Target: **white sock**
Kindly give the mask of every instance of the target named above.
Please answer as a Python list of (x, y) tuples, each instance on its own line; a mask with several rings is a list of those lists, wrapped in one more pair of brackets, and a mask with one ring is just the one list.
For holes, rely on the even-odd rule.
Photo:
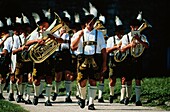
[(87, 96), (88, 101), (89, 100), (90, 88), (90, 84), (88, 84), (87, 89), (87, 94), (88, 92)]
[(132, 85), (127, 86), (129, 85), (127, 85), (126, 88), (126, 97), (129, 98), (131, 97), (132, 87)]
[(97, 87), (98, 86), (90, 86), (89, 94), (90, 92), (89, 97), (89, 105), (94, 104), (94, 99), (96, 95)]
[(3, 91), (5, 84), (1, 84), (0, 82), (0, 93), (4, 94), (3, 93)]
[(52, 85), (51, 84), (47, 84), (46, 87), (46, 96), (45, 101), (51, 100), (50, 99), (52, 89)]
[(39, 96), (39, 90), (40, 86), (41, 85), (37, 86), (33, 83), (34, 91), (34, 96), (38, 96), (37, 97)]
[(126, 85), (122, 85), (121, 90), (121, 92), (120, 101), (124, 99), (126, 90)]
[(59, 87), (61, 83), (62, 82), (55, 82), (54, 86), (55, 88), (54, 92), (57, 93), (59, 92)]
[(85, 100), (86, 98), (86, 89), (87, 91), (86, 87), (82, 87), (79, 85), (80, 94), (80, 98)]
[(27, 84), (27, 88), (25, 89), (27, 89), (27, 93), (26, 100), (30, 99), (31, 92), (32, 86), (31, 84)]
[(41, 94), (44, 88), (45, 82), (46, 84), (45, 79), (42, 79), (40, 82), (39, 94)]
[(21, 95), (23, 95), (25, 91), (25, 87), (26, 83), (22, 83)]
[(67, 96), (70, 96), (70, 94), (72, 87), (72, 82), (70, 81), (65, 81), (66, 93)]
[(109, 83), (110, 95), (110, 96), (114, 96), (114, 85), (112, 88), (112, 85), (111, 87)]
[(139, 101), (140, 101), (141, 90), (141, 86), (136, 86), (135, 89), (136, 98), (136, 102)]
[(98, 98), (99, 100), (102, 96), (102, 94), (104, 90), (104, 83), (100, 83), (98, 87)]
[(10, 85), (9, 89), (9, 93), (14, 93), (14, 89), (15, 85), (14, 82), (13, 84), (11, 80), (10, 82), (10, 83), (9, 87)]
[(17, 84), (16, 85), (18, 91), (18, 95), (23, 95), (21, 94), (22, 92), (21, 93), (22, 89), (22, 84), (15, 83)]

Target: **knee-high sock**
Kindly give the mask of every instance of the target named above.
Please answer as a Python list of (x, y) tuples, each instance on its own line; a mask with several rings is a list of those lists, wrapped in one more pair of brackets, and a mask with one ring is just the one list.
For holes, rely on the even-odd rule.
[(45, 83), (45, 79), (42, 79), (40, 82), (39, 94), (41, 94), (44, 88)]
[(25, 91), (25, 89), (26, 83), (24, 83), (26, 82), (22, 83), (21, 95), (23, 95)]
[(47, 84), (46, 87), (46, 96), (45, 101), (50, 100), (51, 93), (52, 89), (52, 85), (51, 84)]
[(120, 101), (124, 99), (126, 90), (126, 85), (122, 85), (121, 90), (121, 92)]
[(132, 85), (127, 85), (126, 88), (126, 97), (129, 98), (131, 97), (132, 87)]
[(27, 93), (26, 100), (30, 99), (31, 92), (32, 86), (31, 84), (27, 84), (26, 90), (27, 88), (26, 92), (27, 90)]
[(38, 96), (37, 97), (39, 96), (39, 90), (40, 86), (41, 85), (37, 86), (33, 83), (34, 91), (34, 96)]
[(9, 89), (9, 93), (14, 93), (14, 89), (15, 85), (11, 80), (10, 82), (10, 83), (9, 87), (10, 85)]
[(89, 96), (90, 92), (89, 93), (90, 89), (90, 84), (88, 84), (87, 89), (87, 94), (88, 92), (87, 97), (88, 101), (89, 100)]
[(110, 96), (114, 96), (114, 86), (110, 86), (110, 82), (109, 84)]
[(135, 89), (136, 98), (136, 102), (139, 101), (140, 101), (141, 90), (141, 86), (136, 86)]
[(79, 93), (80, 95), (79, 87), (79, 83), (77, 83), (77, 87), (76, 96), (77, 96), (81, 97), (80, 96)]
[(16, 86), (18, 91), (18, 95), (22, 95), (22, 91), (21, 93), (22, 89), (22, 84), (20, 84), (16, 83)]
[(72, 89), (72, 81), (65, 81), (66, 93), (67, 96), (70, 96), (70, 93)]
[(98, 98), (99, 100), (102, 96), (104, 89), (104, 83), (100, 83), (98, 87)]
[(0, 93), (3, 94), (3, 91), (5, 84), (0, 83)]
[(80, 97), (80, 98), (85, 100), (86, 98), (86, 87), (81, 87), (79, 84)]
[(95, 96), (96, 96), (97, 86), (90, 86), (89, 95), (89, 105), (94, 104), (94, 100)]
[(54, 92), (57, 93), (59, 92), (59, 87), (61, 83), (62, 82), (55, 82), (54, 87), (55, 88)]

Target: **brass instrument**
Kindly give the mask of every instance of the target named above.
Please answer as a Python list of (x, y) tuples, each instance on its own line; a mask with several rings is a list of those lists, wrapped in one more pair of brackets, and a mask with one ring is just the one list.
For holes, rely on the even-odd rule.
[[(35, 63), (41, 63), (54, 53), (59, 46), (59, 43), (53, 39), (49, 38), (48, 39), (48, 35), (45, 35), (41, 38), (43, 38), (44, 41), (45, 39), (45, 44), (41, 45), (38, 43), (36, 44), (30, 49), (29, 54), (29, 58)], [(58, 30), (62, 27), (64, 26), (65, 27), (68, 29), (69, 29), (67, 25), (61, 21), (61, 18), (55, 13), (57, 17), (58, 23), (55, 27), (55, 22), (53, 25), (53, 22), (50, 26), (46, 31), (50, 33), (51, 34), (52, 34)]]
[[(115, 62), (122, 62), (124, 59), (125, 61), (125, 59), (127, 56), (127, 52), (125, 51), (126, 52), (122, 52), (119, 50), (115, 50), (114, 53), (114, 58)], [(121, 40), (118, 44), (119, 44), (120, 47), (122, 43), (122, 42)]]
[[(135, 47), (131, 47), (131, 51), (130, 49), (131, 52), (131, 55), (136, 58), (140, 56), (141, 56), (144, 51), (145, 47), (134, 38), (132, 38), (132, 42), (135, 42), (136, 46), (135, 44)], [(142, 31), (146, 28), (149, 27), (153, 27), (144, 19), (143, 18), (144, 23), (141, 23), (143, 24), (139, 27), (137, 31), (141, 32)]]

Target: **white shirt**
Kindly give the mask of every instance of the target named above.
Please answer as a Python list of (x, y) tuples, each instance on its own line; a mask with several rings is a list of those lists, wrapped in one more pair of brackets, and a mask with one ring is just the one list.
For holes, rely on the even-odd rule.
[[(131, 32), (127, 33), (129, 34), (123, 36), (122, 39), (122, 43), (121, 47), (122, 49), (125, 45), (126, 46), (132, 41), (133, 37), (131, 34)], [(148, 43), (149, 45), (149, 43), (146, 36), (142, 34), (141, 36), (141, 40), (144, 42)], [(129, 50), (127, 50), (127, 53), (129, 53)], [(128, 38), (129, 36), (129, 40), (128, 42)], [(128, 36), (127, 37), (127, 35), (128, 35)], [(137, 43), (137, 40), (136, 41)]]
[[(98, 35), (97, 33), (97, 42), (96, 53), (97, 53), (101, 54), (101, 50), (104, 48), (106, 48), (106, 45), (104, 37), (102, 32), (101, 31), (97, 31)], [(95, 41), (96, 31), (94, 28), (92, 31), (88, 31), (86, 27), (83, 31), (84, 31), (84, 41)], [(95, 45), (86, 45), (84, 48), (84, 54), (87, 55), (91, 55), (95, 54)], [(82, 54), (83, 52), (83, 36), (82, 36), (79, 42), (77, 51), (75, 52), (78, 54)], [(78, 38), (80, 31), (76, 32), (78, 33), (75, 33), (71, 39), (71, 42), (75, 40), (77, 38)]]
[[(114, 44), (120, 44), (118, 43), (122, 40), (119, 38), (118, 37), (116, 34), (115, 36), (113, 36), (109, 38), (108, 37), (106, 48), (112, 48), (112, 47), (116, 45)], [(113, 53), (109, 53), (110, 57), (111, 56), (115, 55)], [(115, 41), (114, 39), (115, 37)]]

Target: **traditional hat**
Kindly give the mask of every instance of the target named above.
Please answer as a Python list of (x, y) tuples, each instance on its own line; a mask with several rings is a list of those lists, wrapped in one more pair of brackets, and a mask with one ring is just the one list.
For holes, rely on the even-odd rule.
[(18, 17), (16, 17), (16, 21), (14, 22), (21, 24), (22, 24), (22, 18)]
[(80, 17), (78, 13), (75, 13), (74, 17), (75, 19), (75, 23), (80, 23)]
[(9, 17), (4, 18), (6, 19), (7, 25), (7, 26), (11, 26), (12, 24), (11, 18)]
[(45, 17), (47, 17), (49, 21), (51, 19), (51, 15), (50, 10), (49, 8), (48, 11), (44, 9), (42, 9), (43, 12)]
[(3, 27), (4, 25), (0, 19), (0, 27)]
[(24, 25), (25, 24), (30, 24), (30, 22), (28, 18), (22, 13), (22, 17)]
[(33, 12), (32, 15), (36, 23), (39, 21), (40, 21), (40, 17), (37, 13)]
[(70, 21), (71, 19), (71, 17), (69, 13), (65, 10), (65, 11), (62, 12), (66, 15), (64, 16), (67, 17)]
[(84, 19), (84, 23), (89, 23), (91, 20), (96, 21), (98, 19), (92, 14), (88, 14), (90, 15), (86, 15)]
[(136, 19), (139, 19), (137, 20), (142, 21), (142, 11), (139, 11), (139, 13)]
[(106, 16), (104, 16), (101, 14), (100, 13), (99, 20), (103, 22), (104, 25), (105, 23), (105, 19), (106, 21), (105, 17)]
[(92, 14), (96, 17), (97, 17), (97, 13), (98, 13), (97, 9), (89, 2), (90, 14)]
[(115, 21), (116, 25), (115, 28), (115, 32), (120, 32), (118, 31), (124, 30), (123, 24), (119, 17), (117, 16), (115, 16)]

